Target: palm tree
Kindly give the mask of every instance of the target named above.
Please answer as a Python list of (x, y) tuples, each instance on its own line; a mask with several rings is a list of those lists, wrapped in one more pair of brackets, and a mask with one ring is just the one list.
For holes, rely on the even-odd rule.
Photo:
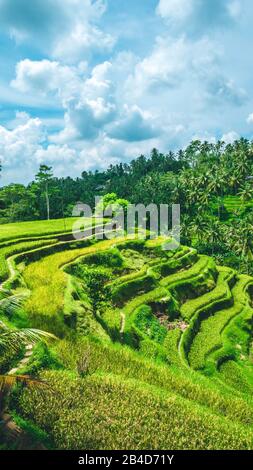
[(242, 202), (244, 203), (248, 202), (253, 199), (253, 189), (251, 184), (247, 183), (244, 187), (241, 187), (238, 193), (239, 196)]
[(8, 327), (0, 320), (0, 347), (4, 352), (9, 350), (13, 350), (17, 351), (21, 345), (25, 344), (30, 343), (34, 344), (35, 343), (43, 338), (55, 338), (55, 336), (50, 333), (40, 330), (27, 328), (23, 329), (12, 329)]
[(235, 194), (238, 186), (238, 177), (234, 171), (229, 175), (228, 180), (228, 185), (231, 190), (232, 190), (232, 194)]
[(192, 244), (191, 243), (192, 237), (191, 222), (191, 218), (190, 216), (186, 214), (183, 218), (181, 223), (181, 227), (180, 232), (181, 236), (185, 238), (183, 239), (186, 239), (186, 243)]
[(210, 193), (212, 193), (218, 197), (218, 217), (220, 220), (220, 210), (224, 193), (224, 189), (226, 185), (227, 181), (227, 177), (224, 168), (222, 168), (222, 170), (217, 171), (211, 176), (209, 186), (208, 184), (208, 189)]
[(200, 242), (204, 240), (205, 239), (208, 232), (209, 222), (201, 213), (198, 213), (190, 225), (191, 230), (193, 234)]
[[(216, 219), (211, 219), (208, 226), (207, 231), (207, 238), (208, 240), (212, 245), (220, 241), (221, 241), (222, 237), (221, 230), (221, 226), (220, 222)], [(213, 247), (212, 249), (212, 254), (213, 252)]]
[(248, 173), (249, 173), (250, 169), (250, 165), (249, 160), (247, 155), (242, 152), (240, 152), (238, 156), (238, 159), (236, 163), (236, 171), (239, 178), (245, 178)]
[[(19, 350), (21, 345), (28, 344), (34, 344), (42, 339), (57, 339), (54, 335), (40, 330), (27, 328), (18, 330), (17, 329), (13, 329), (7, 326), (0, 320), (0, 350), (2, 354), (7, 354), (14, 351), (15, 352)], [(30, 384), (41, 383), (41, 381), (30, 378), (26, 376), (14, 375), (6, 375), (0, 374), (0, 415), (3, 409), (3, 401), (4, 397), (8, 392), (13, 385), (18, 382), (25, 384)]]
[(239, 222), (236, 227), (231, 230), (231, 241), (232, 247), (238, 255), (240, 255), (242, 261), (245, 260), (247, 267), (247, 273), (249, 269), (249, 263), (253, 261), (253, 256), (252, 249), (253, 241), (252, 232), (253, 234), (252, 214), (250, 214)]
[(203, 208), (208, 208), (210, 204), (211, 196), (208, 188), (209, 187), (205, 188), (200, 196), (199, 200)]

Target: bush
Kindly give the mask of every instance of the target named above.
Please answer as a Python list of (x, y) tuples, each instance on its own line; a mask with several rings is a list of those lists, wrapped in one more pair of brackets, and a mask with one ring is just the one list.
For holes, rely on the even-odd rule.
[(132, 322), (135, 328), (135, 331), (140, 331), (140, 336), (146, 336), (155, 341), (156, 343), (163, 344), (165, 338), (167, 333), (167, 329), (158, 322), (157, 318), (153, 314), (152, 309), (146, 305), (142, 305), (134, 312)]

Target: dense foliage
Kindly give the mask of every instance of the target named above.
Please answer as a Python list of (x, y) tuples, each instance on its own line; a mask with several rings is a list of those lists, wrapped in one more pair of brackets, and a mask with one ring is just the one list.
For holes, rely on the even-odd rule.
[[(124, 237), (96, 242), (92, 239), (79, 241), (67, 240), (61, 241), (62, 234), (55, 235), (53, 240), (45, 235), (40, 241), (29, 239), (25, 242), (10, 240), (10, 251), (6, 251), (7, 242), (2, 242), (2, 257), (8, 260), (13, 251), (17, 253), (11, 262), (12, 274), (2, 287), (9, 286), (10, 292), (2, 290), (0, 301), (0, 314), (3, 334), (12, 338), (21, 335), (25, 345), (33, 340), (31, 326), (55, 333), (59, 339), (46, 345), (41, 343), (34, 347), (28, 361), (22, 361), (22, 350), (5, 350), (0, 368), (1, 373), (16, 365), (20, 375), (0, 378), (0, 384), (17, 385), (8, 401), (8, 405), (16, 422), (27, 433), (47, 446), (62, 449), (172, 448), (195, 449), (253, 449), (253, 399), (252, 395), (253, 371), (251, 359), (252, 309), (250, 296), (253, 283), (253, 277), (238, 274), (232, 269), (217, 266), (211, 257), (198, 254), (195, 249), (181, 246), (173, 251), (163, 251), (165, 239), (145, 240)], [(57, 226), (57, 221), (45, 222), (50, 235)], [(18, 329), (21, 319), (26, 330)], [(29, 382), (29, 376), (39, 378)]]
[[(242, 140), (229, 145), (194, 142), (176, 155), (163, 155), (154, 150), (150, 158), (140, 157), (128, 165), (118, 165), (103, 172), (85, 173), (77, 180), (53, 178), (52, 169), (44, 165), (28, 187), (17, 185), (1, 188), (2, 222), (0, 226), (0, 338), (1, 353), (0, 372), (0, 406), (7, 406), (19, 427), (50, 448), (71, 449), (253, 449), (253, 433), (252, 294), (253, 290), (252, 243), (252, 191), (251, 184), (253, 147), (251, 143)], [(73, 204), (78, 200), (93, 204), (95, 194), (106, 195), (105, 200), (112, 206), (120, 200), (125, 210), (129, 202), (181, 203), (182, 212), (181, 245), (172, 251), (163, 250), (165, 238), (139, 240), (121, 233), (120, 238), (98, 241), (91, 237), (74, 241), (71, 231), (73, 218), (59, 218), (71, 212)], [(8, 447), (9, 443), (0, 426), (0, 436)], [(85, 229), (92, 225), (91, 219), (85, 219)], [(9, 222), (20, 218), (25, 221), (13, 224)], [(15, 385), (13, 392), (6, 397), (6, 387), (9, 391)], [(57, 219), (28, 221), (45, 217)], [(17, 347), (17, 338), (22, 340), (22, 347)], [(15, 199), (16, 189), (23, 197)], [(44, 333), (56, 334), (56, 340)], [(11, 369), (11, 375), (3, 375)]]
[(147, 205), (151, 203), (164, 204), (180, 203), (181, 207), (182, 241), (189, 245), (196, 245), (199, 251), (215, 257), (216, 261), (233, 267), (243, 273), (253, 273), (252, 236), (253, 211), (252, 207), (253, 185), (253, 147), (251, 142), (243, 139), (227, 145), (221, 142), (213, 143), (194, 141), (187, 148), (176, 153), (163, 154), (154, 149), (149, 157), (141, 156), (130, 163), (121, 163), (111, 166), (105, 171), (85, 172), (78, 178), (55, 178), (50, 167), (42, 165), (34, 181), (27, 186), (12, 184), (0, 189), (0, 219), (2, 223), (15, 221), (66, 217), (71, 215), (74, 205), (79, 201), (89, 204), (94, 209), (95, 197), (115, 193), (125, 208), (126, 200), (134, 204), (141, 203)]

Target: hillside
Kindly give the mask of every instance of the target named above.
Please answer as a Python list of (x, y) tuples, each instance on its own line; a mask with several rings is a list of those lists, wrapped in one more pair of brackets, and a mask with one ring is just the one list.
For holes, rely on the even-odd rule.
[(7, 242), (5, 234), (1, 235), (0, 255), (1, 263), (0, 320), (11, 328), (34, 327), (53, 333), (57, 340), (36, 343), (28, 362), (20, 364), (24, 351), (22, 345), (16, 352), (2, 354), (0, 363), (2, 374), (18, 364), (18, 373), (42, 378), (48, 386), (15, 387), (9, 402), (9, 407), (19, 425), (44, 442), (48, 448), (75, 449), (253, 449), (253, 366), (251, 354), (253, 309), (252, 304), (253, 278), (226, 267), (217, 265), (211, 257), (199, 254), (195, 249), (182, 245), (174, 252), (162, 250), (165, 239), (149, 240), (122, 237), (112, 240), (95, 241), (91, 238), (75, 242), (70, 235), (68, 222), (64, 233), (57, 224), (54, 229), (46, 227), (39, 239), (35, 222), (29, 238), (26, 227), (15, 232), (14, 223)]

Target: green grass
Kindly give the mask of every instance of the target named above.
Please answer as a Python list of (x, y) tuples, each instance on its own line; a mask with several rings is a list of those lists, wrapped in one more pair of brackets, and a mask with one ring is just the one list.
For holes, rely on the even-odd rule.
[(9, 271), (8, 267), (7, 258), (19, 253), (23, 253), (30, 250), (56, 243), (58, 239), (48, 239), (46, 240), (37, 240), (17, 243), (13, 245), (7, 246), (0, 246), (0, 282), (5, 281), (8, 277)]
[(92, 254), (100, 250), (102, 250), (115, 244), (115, 240), (106, 240), (98, 243), (94, 246), (86, 246), (83, 248), (78, 248), (57, 253), (47, 256), (36, 262), (29, 264), (23, 272), (23, 277), (29, 290), (31, 291), (31, 295), (25, 306), (28, 316), (32, 324), (39, 328), (44, 328), (56, 334), (61, 335), (65, 332), (63, 313), (64, 313), (64, 299), (68, 276), (61, 268), (71, 262), (75, 261), (79, 257)]
[[(200, 334), (200, 330), (203, 324), (203, 321), (210, 317), (215, 311), (223, 306), (226, 308), (232, 304), (233, 300), (229, 284), (234, 277), (234, 271), (228, 268), (219, 268), (220, 272), (216, 288), (197, 300), (195, 303), (191, 301), (189, 315), (191, 318), (189, 325), (187, 329), (182, 336), (180, 343), (180, 347), (181, 355), (185, 358), (185, 362), (190, 360), (190, 364), (195, 368), (200, 367), (199, 364), (203, 358), (203, 353), (200, 352), (208, 345), (202, 343), (204, 341), (199, 340)], [(185, 306), (185, 314), (187, 314), (187, 306)], [(197, 354), (195, 351), (195, 346), (197, 350)], [(196, 308), (194, 311), (194, 305)]]
[(206, 309), (213, 306), (214, 302), (216, 304), (221, 301), (226, 300), (231, 297), (229, 285), (233, 280), (235, 275), (234, 271), (228, 268), (219, 268), (219, 274), (216, 285), (211, 291), (197, 298), (188, 300), (181, 308), (182, 317), (188, 321), (196, 314), (203, 309)]
[[(12, 267), (21, 281), (13, 287), (13, 294), (29, 294), (22, 306), (22, 320), (30, 325), (54, 332), (60, 339), (52, 345), (37, 345), (29, 362), (21, 372), (42, 377), (50, 387), (17, 390), (12, 406), (19, 422), (31, 433), (48, 439), (49, 445), (62, 449), (253, 449), (253, 367), (250, 361), (250, 352), (253, 313), (249, 294), (253, 279), (248, 276), (238, 276), (232, 269), (217, 267), (210, 257), (197, 255), (195, 250), (182, 246), (173, 252), (167, 252), (162, 249), (164, 239), (147, 241), (124, 238), (96, 242), (91, 239), (80, 242), (61, 240), (58, 235), (52, 238), (47, 232), (47, 238), (2, 242), (0, 249), (4, 260), (10, 257)], [(98, 268), (107, 272), (112, 295), (94, 312), (84, 274)], [(11, 314), (8, 319), (10, 325), (16, 319)], [(2, 313), (2, 318), (7, 321), (7, 311)]]
[[(88, 227), (91, 226), (91, 218), (76, 218), (71, 218), (49, 220), (41, 220), (29, 222), (20, 222), (16, 223), (4, 224), (0, 225), (0, 242), (17, 239), (21, 238), (38, 237), (45, 235), (59, 234), (67, 232), (72, 232), (73, 224), (80, 220), (84, 223), (84, 227)], [(102, 220), (97, 219), (97, 223), (100, 223)]]
[(165, 393), (156, 387), (144, 384), (140, 381), (125, 379), (123, 383), (119, 376), (99, 374), (90, 376), (85, 379), (72, 378), (66, 374), (48, 373), (44, 377), (53, 389), (53, 392), (30, 390), (25, 392), (21, 401), (21, 405), (24, 415), (31, 416), (39, 427), (48, 429), (58, 449), (151, 449), (197, 449), (250, 449), (253, 445), (253, 431), (243, 426), (213, 414), (195, 404), (170, 393)]
[(169, 331), (168, 331), (163, 344), (165, 351), (166, 349), (166, 354), (167, 360), (169, 364), (175, 365), (180, 367), (182, 364), (181, 365), (181, 360), (178, 352), (179, 342), (181, 337), (182, 331), (178, 328), (176, 328)]
[(200, 256), (197, 262), (187, 270), (180, 272), (175, 273), (175, 274), (164, 277), (161, 281), (161, 285), (173, 289), (174, 287), (178, 289), (180, 286), (184, 286), (188, 283), (197, 285), (199, 281), (204, 281), (208, 278), (216, 273), (216, 269), (214, 261), (210, 258), (206, 256)]
[(213, 351), (207, 358), (207, 370), (209, 373), (221, 365), (226, 361), (230, 359), (239, 360), (242, 355), (246, 358), (248, 358), (252, 334), (252, 326), (253, 310), (250, 304), (249, 289), (252, 284), (253, 280), (251, 277), (244, 275), (240, 275), (237, 282), (232, 291), (234, 301), (234, 305), (217, 318), (217, 327), (220, 333), (216, 338), (216, 345), (212, 347)]

